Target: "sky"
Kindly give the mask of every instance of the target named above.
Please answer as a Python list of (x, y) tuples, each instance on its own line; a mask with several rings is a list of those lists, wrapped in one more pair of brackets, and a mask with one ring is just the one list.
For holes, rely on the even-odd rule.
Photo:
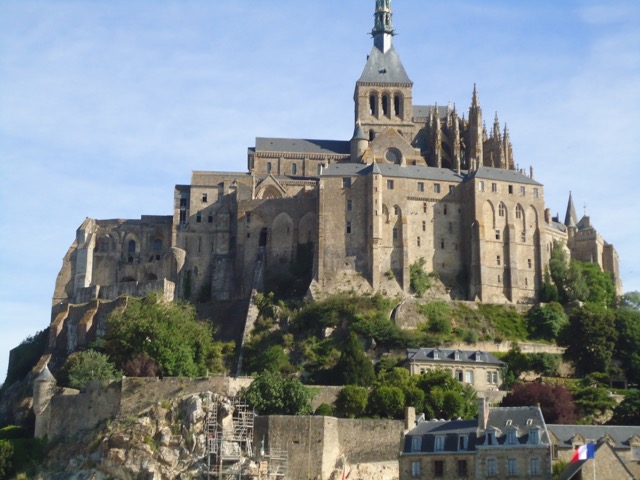
[[(172, 214), (173, 185), (189, 183), (192, 170), (246, 171), (246, 152), (258, 136), (349, 140), (353, 131), (353, 90), (372, 45), (374, 0), (39, 0), (0, 0), (0, 383), (5, 377), (10, 349), (49, 324), (51, 299), (60, 264), (85, 216), (100, 219)], [(640, 290), (640, 168), (640, 1), (630, 0), (393, 0), (394, 44), (413, 83), (414, 105), (455, 104), (460, 112), (468, 111), (475, 82), (485, 120), (490, 128), (496, 111), (509, 128), (516, 162), (520, 168), (534, 167), (536, 180), (544, 184), (546, 205), (563, 217), (571, 190), (579, 218), (586, 212), (602, 236), (617, 248), (625, 291)]]

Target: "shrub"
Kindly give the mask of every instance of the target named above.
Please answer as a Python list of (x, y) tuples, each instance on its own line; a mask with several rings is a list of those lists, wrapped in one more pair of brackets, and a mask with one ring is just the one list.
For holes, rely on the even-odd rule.
[(334, 412), (332, 406), (326, 403), (321, 403), (315, 411), (314, 414), (317, 416), (334, 416)]
[(0, 440), (0, 478), (8, 478), (9, 473), (12, 469), (12, 462), (14, 451), (12, 444), (6, 440)]
[(76, 352), (69, 356), (62, 369), (66, 374), (69, 387), (81, 389), (85, 387), (87, 383), (94, 381), (107, 382), (122, 375), (117, 371), (113, 363), (111, 363), (106, 355), (94, 350), (89, 350), (81, 352)]
[(354, 418), (362, 415), (366, 411), (368, 404), (368, 392), (365, 388), (352, 385), (346, 385), (340, 392), (335, 402), (337, 411), (343, 416), (350, 418)]
[(422, 297), (425, 292), (431, 287), (431, 279), (428, 273), (424, 271), (424, 265), (426, 264), (426, 260), (422, 257), (410, 265), (410, 288), (418, 297)]

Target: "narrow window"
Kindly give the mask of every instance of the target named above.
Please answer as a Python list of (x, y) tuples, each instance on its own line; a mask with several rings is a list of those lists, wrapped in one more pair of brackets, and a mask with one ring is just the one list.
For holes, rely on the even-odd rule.
[(534, 198), (538, 198), (539, 197), (539, 193), (538, 188), (534, 188), (533, 190)]
[(418, 182), (417, 184), (417, 188), (419, 192), (424, 192), (424, 182)]
[(246, 214), (246, 222), (247, 224), (251, 223), (251, 214), (252, 213), (248, 212)]
[(387, 95), (383, 95), (382, 98), (382, 113), (384, 116), (388, 116), (389, 114), (389, 98)]
[(196, 216), (196, 221), (197, 223), (201, 223), (202, 219), (202, 217), (201, 212), (198, 212)]
[(438, 195), (441, 191), (441, 187), (439, 183), (434, 183), (433, 187), (434, 189), (434, 193), (438, 193)]
[(473, 371), (466, 371), (465, 374), (465, 383), (472, 384), (470, 385), (474, 384), (474, 380)]
[(531, 458), (530, 461), (530, 475), (541, 475), (541, 465), (540, 458)]
[(267, 164), (267, 173), (271, 173), (272, 169), (272, 164), (273, 163), (269, 162)]
[(208, 223), (211, 223), (209, 224), (213, 223), (213, 216), (214, 215), (210, 214), (208, 216)]
[(369, 107), (370, 115), (376, 115), (377, 98), (375, 94), (371, 94), (369, 97)]
[(441, 249), (445, 249), (445, 244), (444, 239), (441, 239)]
[(478, 186), (478, 190), (482, 192), (484, 192), (485, 188), (484, 181), (479, 181)]
[(523, 231), (521, 234), (521, 241), (522, 243), (526, 243), (526, 232)]
[(421, 241), (420, 237), (417, 237), (417, 247), (420, 247), (421, 245)]
[(498, 473), (497, 468), (497, 463), (496, 459), (490, 458), (491, 459), (487, 459), (487, 476), (491, 477), (495, 477)]
[(349, 234), (351, 233), (352, 226), (351, 225), (351, 221), (347, 221), (346, 224), (346, 233)]
[(461, 370), (456, 370), (455, 374), (455, 378), (460, 382), (462, 383), (463, 381), (463, 371)]
[(427, 204), (425, 201), (423, 204), (423, 213), (427, 213)]
[(498, 191), (497, 184), (498, 183), (492, 183), (492, 192), (494, 192), (494, 193)]
[(493, 382), (491, 383), (498, 384), (498, 373), (499, 372), (495, 371), (491, 373), (492, 374)]
[(499, 206), (499, 216), (501, 217), (505, 217), (506, 213), (506, 208), (504, 204), (502, 202)]
[(511, 458), (507, 460), (507, 474), (510, 476), (516, 476), (518, 473), (518, 469), (517, 460), (513, 458)]
[(421, 474), (420, 465), (420, 461), (412, 461), (411, 465), (412, 471), (412, 477), (415, 478), (419, 478)]
[(468, 438), (466, 435), (460, 435), (458, 438), (458, 450), (467, 450)]
[(425, 232), (426, 232), (426, 221), (422, 221), (422, 231)]
[(501, 281), (501, 277), (499, 274), (497, 277), (497, 281), (500, 285)]
[(447, 205), (444, 205), (443, 208), (443, 214), (446, 215), (447, 215), (448, 211), (448, 209)]
[(513, 185), (508, 185), (508, 192), (509, 194), (513, 194)]
[(435, 460), (434, 463), (434, 473), (435, 477), (443, 477), (444, 475), (444, 462), (441, 460)]
[(342, 188), (350, 188), (352, 183), (351, 184), (351, 179), (350, 177), (346, 177), (342, 179)]
[(516, 217), (517, 219), (521, 219), (523, 217), (523, 213), (524, 213), (522, 208), (519, 204), (516, 208)]
[(459, 477), (467, 477), (467, 461), (465, 460), (458, 460), (457, 465), (457, 472)]
[(298, 164), (294, 163), (292, 165), (292, 175), (297, 175), (297, 165)]
[(507, 444), (512, 445), (518, 444), (517, 443), (517, 441), (516, 432), (512, 430), (510, 430), (507, 434)]
[(435, 443), (434, 450), (437, 451), (443, 451), (444, 449), (444, 436), (440, 435), (439, 435), (435, 437)]
[(400, 214), (400, 210), (398, 206), (394, 206), (394, 215), (399, 216)]
[(500, 230), (496, 229), (495, 232), (495, 236), (496, 240), (500, 240), (501, 235)]
[(496, 258), (497, 264), (499, 267), (501, 264), (501, 257), (499, 254)]
[(412, 437), (412, 452), (416, 452), (420, 451), (421, 448), (422, 438), (417, 436), (413, 436), (415, 437)]
[(387, 180), (387, 189), (389, 190), (393, 190), (394, 188), (394, 180)]
[(208, 195), (207, 193), (203, 193), (202, 196), (202, 201), (203, 203), (207, 203), (208, 201)]
[(399, 95), (397, 93), (394, 97), (394, 114), (395, 116), (399, 116), (401, 115), (400, 110), (401, 105), (400, 100), (401, 100)]
[(534, 428), (530, 430), (529, 435), (529, 441), (530, 443), (535, 445), (539, 444), (539, 430), (536, 428)]
[(521, 185), (519, 190), (520, 192), (520, 196), (525, 196), (526, 192), (526, 187), (522, 186)]
[(493, 383), (492, 380), (492, 372), (488, 371), (487, 374), (487, 383), (489, 384)]
[(352, 211), (352, 201), (353, 200), (349, 199), (347, 201), (347, 211)]
[(532, 267), (532, 260), (530, 259), (527, 260), (528, 264), (528, 268), (531, 269)]

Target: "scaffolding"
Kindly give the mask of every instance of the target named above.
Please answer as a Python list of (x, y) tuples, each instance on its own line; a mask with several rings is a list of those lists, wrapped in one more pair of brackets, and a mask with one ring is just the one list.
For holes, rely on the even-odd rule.
[[(255, 412), (246, 403), (242, 397), (234, 397), (229, 399), (213, 398), (207, 407), (205, 423), (207, 465), (207, 478), (221, 480), (288, 480), (288, 449), (277, 446), (270, 446), (268, 453), (264, 452), (264, 438), (262, 448), (254, 456), (253, 445)], [(254, 469), (248, 468), (252, 464)]]
[(246, 460), (251, 459), (253, 455), (252, 442), (253, 444), (254, 411), (241, 399), (236, 397), (227, 401), (213, 400), (208, 409), (205, 424), (208, 479), (241, 480), (243, 475), (243, 468)]

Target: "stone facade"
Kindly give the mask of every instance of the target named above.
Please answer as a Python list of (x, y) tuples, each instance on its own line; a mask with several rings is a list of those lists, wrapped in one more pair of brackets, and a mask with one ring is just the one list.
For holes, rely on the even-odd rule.
[(487, 352), (433, 348), (421, 348), (419, 349), (408, 349), (406, 363), (411, 375), (419, 375), (427, 371), (442, 369), (451, 371), (452, 376), (462, 383), (472, 386), (477, 392), (482, 393), (489, 391), (498, 391), (503, 382), (502, 371), (505, 364), (493, 355)]
[(529, 172), (516, 168), (509, 132), (496, 116), (491, 129), (485, 129), (478, 93), (474, 85), (469, 113), (460, 115), (456, 107), (413, 104), (413, 86), (391, 41), (394, 34), (388, 2), (377, 1), (373, 48), (354, 90), (355, 126), (351, 140), (259, 138), (248, 151), (246, 172), (193, 172), (190, 185), (176, 185), (172, 215), (131, 220), (87, 220), (79, 227), (75, 240), (64, 259), (54, 292), (53, 305), (85, 302), (89, 297), (112, 298), (127, 290), (113, 285), (134, 284), (139, 291), (146, 291), (142, 284), (166, 280), (174, 284), (173, 296), (194, 299), (246, 299), (250, 295), (257, 262), (263, 260), (266, 274), (280, 272), (307, 254), (313, 293), (349, 290), (409, 295), (410, 266), (423, 258), (425, 271), (436, 273), (450, 298), (496, 302), (530, 303), (537, 298), (553, 242), (564, 241), (575, 258), (595, 262), (612, 275), (620, 291), (617, 253), (589, 224), (552, 219), (545, 205), (543, 185)]

